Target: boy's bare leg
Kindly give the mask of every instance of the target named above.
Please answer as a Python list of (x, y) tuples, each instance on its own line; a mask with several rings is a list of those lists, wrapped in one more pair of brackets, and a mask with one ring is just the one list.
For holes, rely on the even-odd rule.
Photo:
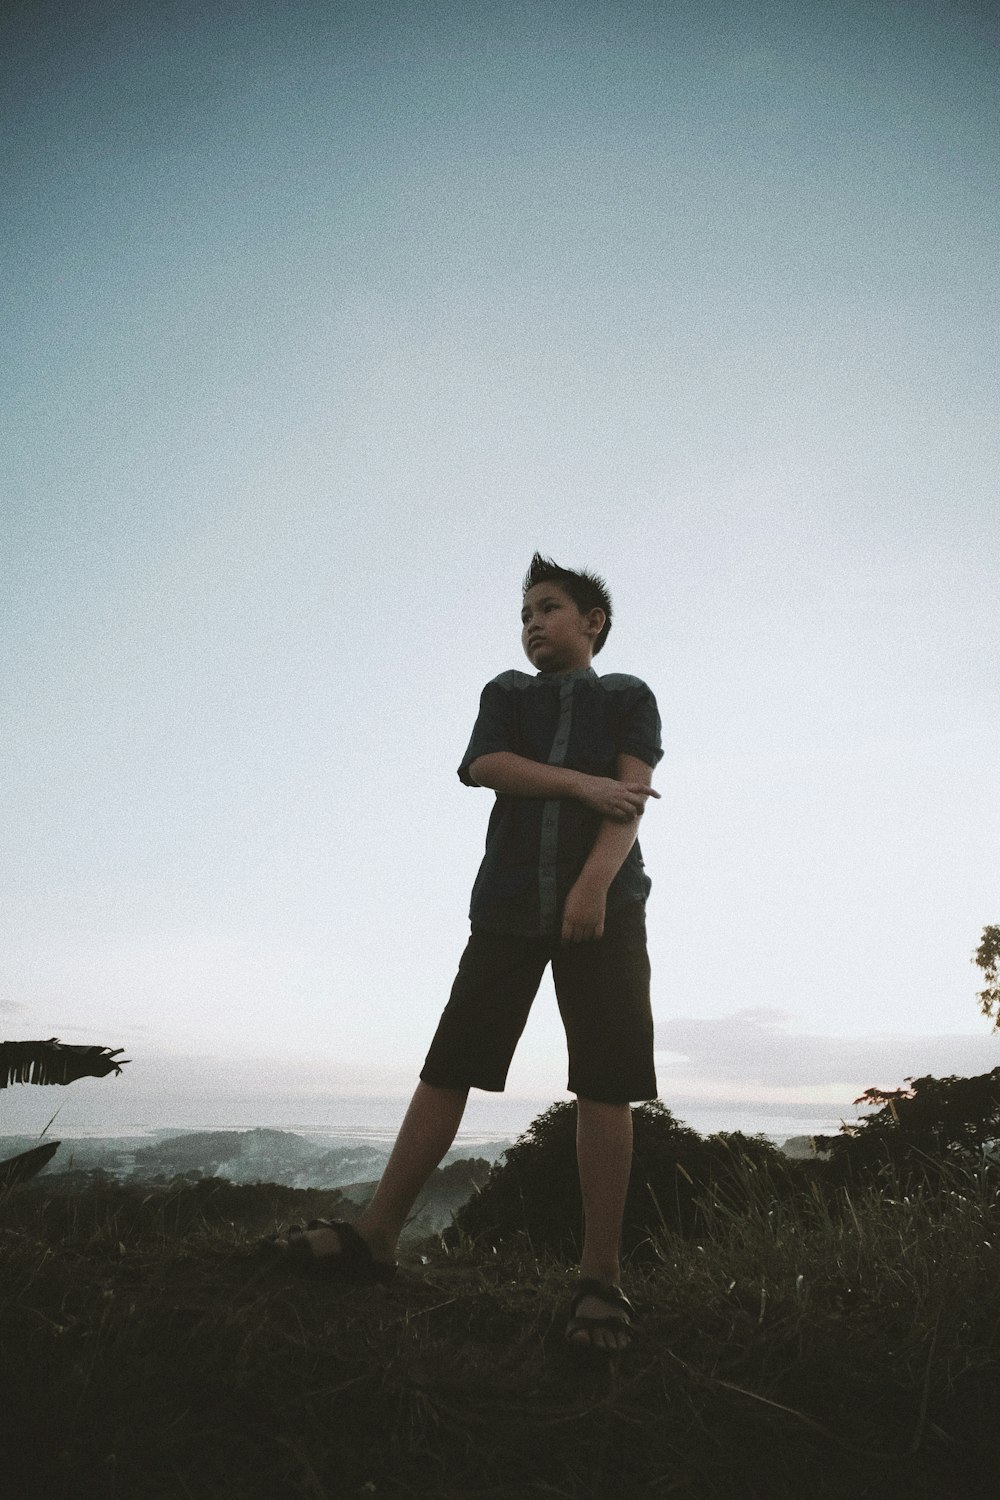
[[(584, 1244), (580, 1267), (581, 1278), (593, 1278), (617, 1286), (620, 1274), (619, 1254), (623, 1216), (631, 1166), (633, 1142), (631, 1110), (629, 1104), (611, 1104), (577, 1098), (577, 1156), (584, 1215)], [(591, 1332), (580, 1331), (572, 1336), (575, 1342), (613, 1350), (625, 1348), (630, 1340), (626, 1331), (596, 1329)], [(589, 1296), (580, 1303), (576, 1313), (583, 1318), (622, 1315), (614, 1306)]]
[[(394, 1259), (397, 1242), (415, 1200), (427, 1179), (452, 1145), (464, 1112), (468, 1091), (439, 1088), (420, 1082), (417, 1086), (375, 1194), (354, 1226), (368, 1244), (376, 1261), (390, 1262)], [(340, 1242), (335, 1230), (318, 1229), (307, 1232), (313, 1254), (319, 1257), (340, 1252)]]
[(374, 1196), (355, 1225), (379, 1259), (391, 1259), (408, 1215), (421, 1188), (452, 1145), (466, 1107), (468, 1090), (445, 1089), (419, 1082)]

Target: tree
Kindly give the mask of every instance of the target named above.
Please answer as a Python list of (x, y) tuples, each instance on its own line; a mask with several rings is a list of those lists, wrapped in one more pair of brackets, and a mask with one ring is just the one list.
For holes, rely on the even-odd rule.
[(842, 1128), (839, 1137), (816, 1137), (817, 1149), (829, 1151), (831, 1176), (871, 1177), (890, 1167), (904, 1179), (932, 1177), (948, 1165), (973, 1166), (980, 1163), (988, 1146), (1000, 1136), (1000, 1066), (983, 1075), (907, 1078), (908, 1088), (889, 1090), (869, 1088), (854, 1103), (878, 1106), (874, 1113)]
[[(123, 1048), (111, 1049), (103, 1046), (62, 1044), (56, 1037), (43, 1041), (8, 1041), (0, 1043), (0, 1089), (15, 1083), (29, 1083), (39, 1085), (66, 1085), (83, 1077), (102, 1077), (112, 1072), (119, 1074), (128, 1059), (120, 1058)], [(0, 1187), (7, 1187), (31, 1177), (43, 1168), (55, 1153), (60, 1143), (56, 1140), (0, 1162)]]
[(982, 970), (986, 980), (986, 986), (979, 994), (982, 1013), (988, 1018), (993, 1018), (994, 1029), (1000, 1029), (1000, 925), (987, 925), (984, 929), (980, 945), (972, 959)]

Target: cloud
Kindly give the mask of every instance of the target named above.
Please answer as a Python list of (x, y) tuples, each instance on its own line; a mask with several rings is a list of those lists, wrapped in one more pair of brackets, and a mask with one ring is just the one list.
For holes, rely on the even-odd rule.
[(717, 1018), (673, 1018), (657, 1023), (657, 1056), (662, 1091), (694, 1097), (727, 1097), (806, 1104), (857, 1098), (866, 1087), (900, 1087), (906, 1077), (979, 1074), (1000, 1064), (1000, 1038), (990, 1034), (941, 1034), (909, 1035), (894, 1033), (836, 1036), (794, 1031), (788, 1013), (773, 1009), (747, 1009)]

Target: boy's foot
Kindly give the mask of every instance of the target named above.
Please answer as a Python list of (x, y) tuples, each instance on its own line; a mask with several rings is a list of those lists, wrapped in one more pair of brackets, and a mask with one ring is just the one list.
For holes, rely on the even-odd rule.
[(568, 1343), (576, 1349), (611, 1354), (623, 1352), (631, 1344), (632, 1330), (632, 1306), (619, 1287), (590, 1278), (584, 1278), (579, 1281), (570, 1306), (570, 1316), (565, 1335)]
[(345, 1222), (316, 1219), (304, 1227), (292, 1224), (287, 1231), (267, 1237), (262, 1243), (262, 1249), (285, 1259), (290, 1266), (308, 1275), (322, 1279), (363, 1284), (388, 1283), (395, 1275), (397, 1267), (394, 1261), (377, 1256), (373, 1245), (352, 1225)]

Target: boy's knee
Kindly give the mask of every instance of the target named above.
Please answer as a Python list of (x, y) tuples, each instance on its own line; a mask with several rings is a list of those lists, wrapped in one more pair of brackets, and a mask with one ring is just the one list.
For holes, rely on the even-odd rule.
[(583, 1096), (577, 1096), (577, 1102), (578, 1112), (598, 1114), (609, 1112), (616, 1115), (629, 1112), (631, 1108), (630, 1104), (626, 1102), (615, 1102), (590, 1098)]

